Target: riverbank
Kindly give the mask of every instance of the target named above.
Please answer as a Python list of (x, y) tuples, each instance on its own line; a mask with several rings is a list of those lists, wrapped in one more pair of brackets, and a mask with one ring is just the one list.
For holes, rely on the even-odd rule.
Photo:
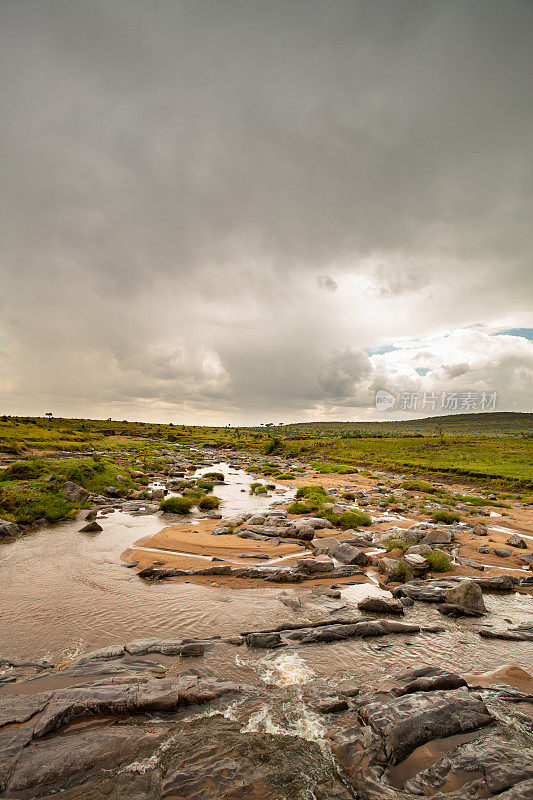
[[(324, 528), (317, 521), (312, 538), (316, 540), (336, 538), (337, 542), (352, 543), (368, 557), (366, 574), (357, 577), (357, 582), (383, 580), (386, 576), (379, 574), (381, 558), (399, 558), (401, 563), (406, 563), (400, 551), (386, 552), (381, 548), (397, 538), (409, 538), (409, 530), (413, 529), (413, 545), (417, 545), (416, 526), (425, 523), (434, 540), (433, 548), (454, 554), (445, 573), (450, 576), (472, 577), (481, 572), (489, 576), (514, 575), (518, 579), (531, 575), (530, 564), (533, 559), (533, 522), (530, 511), (524, 504), (508, 502), (490, 511), (471, 509), (465, 522), (449, 525), (431, 525), (431, 507), (418, 508), (422, 501), (427, 502), (428, 492), (403, 490), (401, 476), (321, 473), (308, 469), (305, 474), (289, 480), (277, 479), (293, 496), (297, 490), (312, 486), (324, 490), (326, 499), (340, 513), (363, 508), (371, 514), (371, 527), (339, 531), (324, 519)], [(320, 557), (320, 548), (308, 539), (298, 539), (293, 529), (297, 523), (306, 521), (306, 515), (290, 514), (290, 507), (277, 492), (274, 515), (234, 516), (230, 520), (232, 532), (225, 530), (225, 520), (205, 519), (188, 522), (185, 517), (127, 549), (122, 556), (126, 562), (137, 562), (136, 567), (141, 572), (152, 565), (159, 568), (188, 572), (207, 569), (209, 560), (218, 566), (231, 566), (233, 573), (208, 576), (186, 574), (170, 576), (175, 581), (191, 580), (235, 587), (257, 586), (268, 581), (268, 577), (248, 579), (234, 574), (235, 568), (244, 557), (250, 566), (295, 566), (299, 559)], [(412, 507), (396, 512), (381, 509), (383, 498), (392, 496), (400, 504), (407, 495)], [(450, 497), (468, 497), (468, 488), (459, 484), (448, 484), (445, 489)], [(334, 580), (342, 585), (353, 581), (354, 575), (335, 575)], [(328, 577), (325, 569), (313, 582), (323, 584)], [(275, 531), (266, 531), (265, 520), (280, 526)], [(426, 578), (437, 577), (438, 573), (428, 570), (423, 573)], [(519, 591), (531, 593), (531, 586), (517, 586)], [(262, 475), (256, 474), (252, 478), (257, 482)], [(217, 470), (228, 466), (218, 463)]]

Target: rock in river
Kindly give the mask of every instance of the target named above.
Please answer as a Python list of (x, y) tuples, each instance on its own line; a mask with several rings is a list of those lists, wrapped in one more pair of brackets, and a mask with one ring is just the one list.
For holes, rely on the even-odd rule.
[(369, 596), (358, 603), (358, 608), (363, 611), (382, 614), (404, 615), (403, 605), (400, 600), (389, 598), (377, 597)]
[(468, 580), (463, 580), (455, 587), (444, 591), (444, 595), (446, 602), (439, 606), (438, 610), (442, 613), (447, 615), (456, 617), (461, 616), (473, 616), (478, 617), (488, 612), (484, 603), (482, 590), (474, 581)]

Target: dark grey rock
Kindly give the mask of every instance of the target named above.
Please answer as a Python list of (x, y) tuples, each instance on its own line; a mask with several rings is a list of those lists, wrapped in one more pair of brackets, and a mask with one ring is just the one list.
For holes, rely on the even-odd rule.
[(0, 538), (5, 537), (14, 537), (19, 535), (21, 531), (18, 525), (12, 522), (0, 518)]
[(404, 615), (403, 605), (398, 599), (390, 599), (379, 597), (369, 596), (358, 603), (358, 608), (363, 611), (382, 614)]

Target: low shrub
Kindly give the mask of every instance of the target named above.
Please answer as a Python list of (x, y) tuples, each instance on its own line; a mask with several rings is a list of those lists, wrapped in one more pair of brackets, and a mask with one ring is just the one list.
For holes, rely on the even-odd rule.
[(410, 575), (409, 570), (406, 564), (402, 562), (398, 562), (398, 566), (392, 576), (394, 581), (402, 583), (406, 582), (411, 576)]
[(44, 489), (34, 487), (18, 489), (11, 487), (4, 489), (0, 489), (0, 502), (1, 516), (13, 522), (27, 524), (45, 519), (48, 523), (55, 523), (62, 519), (72, 517), (83, 504), (73, 502), (57, 492), (51, 492)]
[(278, 436), (274, 436), (265, 444), (264, 449), (265, 454), (271, 454), (283, 451), (283, 443), (282, 439)]
[(219, 498), (213, 495), (209, 496), (206, 495), (199, 500), (198, 504), (198, 508), (202, 510), (212, 510), (218, 508), (221, 502)]
[(223, 473), (217, 472), (208, 472), (203, 474), (202, 478), (209, 480), (218, 481), (224, 481), (225, 477)]
[(168, 513), (185, 514), (189, 513), (191, 509), (195, 504), (195, 498), (188, 496), (186, 497), (172, 497), (164, 499), (160, 502), (160, 509)]
[(405, 480), (399, 485), (404, 489), (412, 491), (418, 491), (431, 494), (437, 493), (438, 489), (429, 483), (425, 481), (421, 480)]
[(343, 492), (342, 494), (342, 498), (349, 501), (353, 502), (356, 499), (356, 495), (352, 492)]
[(214, 487), (215, 486), (214, 482), (207, 480), (199, 480), (197, 483), (197, 487), (205, 491), (211, 491)]
[(369, 526), (372, 522), (371, 517), (366, 513), (356, 510), (346, 511), (339, 515), (331, 514), (331, 512), (326, 512), (328, 520), (345, 530), (357, 527), (358, 526)]
[(0, 471), (0, 481), (6, 481), (27, 480), (36, 478), (41, 476), (46, 469), (46, 462), (36, 459), (13, 462), (11, 465), (4, 470)]
[(448, 554), (440, 550), (437, 549), (427, 553), (423, 556), (429, 563), (433, 571), (438, 572), (446, 572), (450, 570), (452, 565), (452, 559)]
[(308, 514), (313, 512), (317, 510), (316, 504), (312, 504), (307, 502), (294, 501), (288, 508), (289, 513), (294, 514)]
[(322, 486), (318, 485), (302, 486), (297, 490), (296, 497), (298, 499), (304, 498), (311, 499), (321, 502), (333, 499), (329, 497), (329, 496)]
[(400, 549), (404, 552), (412, 546), (418, 543), (415, 541), (406, 542), (399, 540), (394, 539), (390, 539), (383, 542), (383, 546), (384, 546), (387, 552), (396, 549)]
[(432, 522), (450, 524), (460, 521), (460, 516), (458, 513), (449, 511), (444, 509), (432, 511), (431, 515)]
[(279, 480), (291, 480), (295, 479), (295, 477), (294, 473), (290, 472), (286, 473), (282, 473), (277, 476)]

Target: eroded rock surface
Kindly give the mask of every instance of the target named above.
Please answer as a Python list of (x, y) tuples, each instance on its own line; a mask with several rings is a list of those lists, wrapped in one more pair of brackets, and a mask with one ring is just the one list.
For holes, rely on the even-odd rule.
[[(250, 686), (224, 680), (203, 670), (190, 669), (181, 675), (154, 677), (157, 665), (138, 656), (161, 651), (163, 640), (145, 639), (114, 648), (106, 648), (82, 658), (70, 669), (54, 675), (73, 685), (39, 690), (41, 680), (23, 683), (19, 694), (0, 693), (0, 797), (21, 800), (182, 800), (299, 800), (313, 796), (322, 800), (415, 800), (428, 795), (443, 800), (529, 800), (533, 783), (533, 769), (529, 752), (531, 719), (520, 710), (531, 702), (531, 695), (510, 686), (495, 685), (472, 691), (461, 676), (433, 665), (407, 670), (360, 686), (348, 677), (333, 686), (324, 680), (311, 681), (303, 692), (298, 687)], [(286, 636), (284, 631), (247, 634), (271, 646)], [(499, 720), (515, 714), (522, 724), (507, 726)], [(111, 675), (105, 671), (112, 665), (122, 665), (123, 672)], [(294, 634), (324, 628), (298, 628), (295, 623)], [(347, 620), (337, 628), (353, 628)]]

